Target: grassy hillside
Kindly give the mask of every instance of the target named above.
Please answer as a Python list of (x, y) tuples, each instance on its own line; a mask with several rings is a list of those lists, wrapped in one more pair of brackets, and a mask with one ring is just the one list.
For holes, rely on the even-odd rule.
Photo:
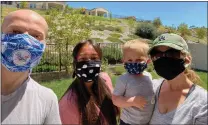
[[(91, 38), (97, 42), (120, 42), (122, 43), (132, 39), (139, 38), (138, 36), (134, 35), (134, 32), (137, 25), (141, 23), (140, 22), (132, 21), (125, 19), (111, 19), (103, 17), (95, 16), (88, 16), (95, 20), (95, 23), (93, 27), (92, 26)], [(186, 37), (188, 41), (203, 43), (203, 44), (207, 44), (207, 37), (206, 37), (203, 39), (199, 39), (196, 37), (196, 33), (195, 29), (189, 30), (191, 31), (191, 35)], [(19, 8), (8, 8), (2, 7), (2, 16), (1, 21), (3, 21), (3, 18), (10, 12), (17, 10)], [(44, 14), (45, 16), (47, 11), (41, 10), (33, 10), (40, 14), (44, 16)], [(163, 29), (165, 29), (165, 26), (161, 26), (159, 30), (162, 28)], [(180, 35), (180, 34), (176, 29), (176, 33)]]

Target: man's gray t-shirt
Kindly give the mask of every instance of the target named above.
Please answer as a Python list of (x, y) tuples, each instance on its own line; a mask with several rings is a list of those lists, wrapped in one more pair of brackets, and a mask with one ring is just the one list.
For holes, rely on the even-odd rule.
[(117, 96), (131, 97), (136, 96), (141, 96), (147, 99), (147, 103), (146, 107), (142, 110), (136, 107), (131, 107), (123, 108), (122, 111), (121, 116), (121, 120), (129, 124), (147, 124), (150, 120), (154, 106), (154, 91), (153, 87), (151, 74), (145, 71), (144, 72), (144, 76), (140, 76), (132, 75), (128, 73), (122, 75), (117, 79), (115, 88), (113, 94)]
[[(164, 114), (161, 114), (158, 109), (158, 96), (160, 87), (157, 88), (156, 95), (156, 102), (154, 110), (154, 112), (151, 119), (150, 124), (166, 124), (164, 125), (171, 124), (199, 124), (208, 125), (208, 110), (207, 97), (208, 95), (207, 90), (206, 90), (201, 87), (197, 85), (196, 85), (194, 89), (182, 104), (181, 104), (174, 110)], [(153, 84), (161, 84), (163, 80), (154, 80)]]
[(55, 94), (52, 90), (47, 88), (40, 85), (31, 78), (29, 77), (16, 91), (10, 94), (5, 96), (1, 95), (1, 123), (4, 124), (61, 124), (61, 122), (59, 112), (57, 96)]

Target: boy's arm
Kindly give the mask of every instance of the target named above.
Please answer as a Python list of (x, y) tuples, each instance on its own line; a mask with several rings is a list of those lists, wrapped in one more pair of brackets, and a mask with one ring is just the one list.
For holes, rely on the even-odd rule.
[(143, 109), (146, 104), (146, 101), (143, 97), (139, 96), (128, 97), (120, 96), (112, 95), (113, 104), (119, 107), (124, 108), (134, 106), (138, 108)]
[(138, 108), (143, 109), (146, 103), (146, 101), (143, 97), (139, 96), (128, 97), (124, 97), (124, 94), (126, 90), (126, 84), (123, 82), (122, 81), (119, 77), (116, 81), (116, 85), (112, 95), (112, 98), (113, 104), (119, 107), (124, 108), (134, 106)]
[(113, 104), (119, 107), (124, 108), (134, 106), (134, 101), (133, 103), (135, 96), (133, 97), (127, 97), (121, 96), (117, 96), (113, 94), (112, 95)]

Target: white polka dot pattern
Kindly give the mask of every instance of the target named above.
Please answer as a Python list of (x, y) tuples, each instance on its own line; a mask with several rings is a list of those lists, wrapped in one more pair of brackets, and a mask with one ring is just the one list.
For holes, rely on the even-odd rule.
[(76, 75), (79, 79), (84, 81), (85, 82), (90, 82), (96, 80), (98, 77), (99, 71), (100, 73), (101, 66), (101, 62), (99, 61), (83, 61), (81, 62), (77, 62), (76, 67), (76, 72), (75, 70)]

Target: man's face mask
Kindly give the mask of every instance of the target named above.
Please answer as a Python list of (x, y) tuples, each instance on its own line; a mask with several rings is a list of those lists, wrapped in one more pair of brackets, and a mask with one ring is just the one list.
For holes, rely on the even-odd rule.
[(27, 34), (2, 34), (1, 41), (1, 47), (2, 45), (1, 54), (1, 58), (3, 66), (5, 66), (9, 71), (14, 72), (24, 72), (28, 70), (30, 70), (37, 65), (40, 61), (45, 48), (45, 44), (42, 43), (33, 37)]
[(101, 65), (101, 61), (80, 61), (82, 62), (77, 62), (76, 65), (75, 73), (78, 78), (79, 79), (83, 81), (84, 82), (89, 82), (96, 81), (100, 72)]
[(135, 63), (125, 63), (124, 66), (128, 73), (135, 75), (140, 74), (147, 68), (147, 63), (145, 62), (137, 62)]

